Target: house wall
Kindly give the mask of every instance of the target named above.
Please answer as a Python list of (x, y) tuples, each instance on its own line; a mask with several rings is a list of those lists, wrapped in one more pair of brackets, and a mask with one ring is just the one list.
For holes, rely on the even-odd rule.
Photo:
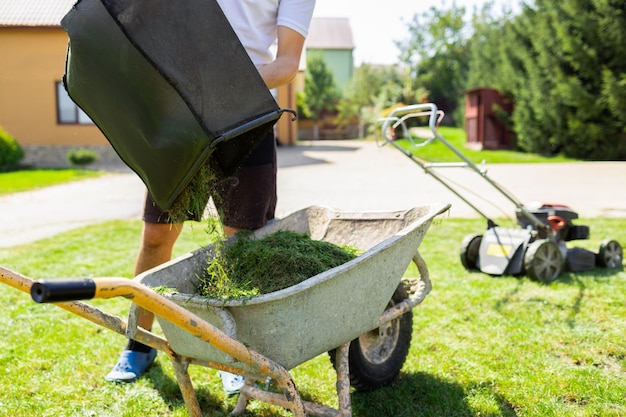
[[(297, 93), (304, 90), (304, 79), (305, 75), (303, 70), (300, 70), (289, 84), (282, 86), (277, 89), (277, 103), (281, 109), (289, 109), (297, 112)], [(282, 145), (295, 145), (299, 137), (299, 132), (301, 121), (299, 118), (293, 121), (294, 115), (285, 111), (277, 123), (275, 131), (278, 142)]]
[(42, 146), (59, 145), (63, 146), (104, 145), (108, 143), (100, 131), (93, 125), (77, 125), (59, 124), (57, 118), (56, 91), (56, 82), (62, 80), (68, 39), (64, 31), (58, 27), (44, 28), (20, 27), (1, 27), (0, 32), (0, 51), (2, 51), (2, 65), (0, 65), (0, 125), (24, 146)]
[(324, 60), (333, 77), (338, 88), (343, 91), (347, 83), (353, 76), (354, 62), (352, 50), (346, 49), (308, 49), (306, 54), (319, 56)]

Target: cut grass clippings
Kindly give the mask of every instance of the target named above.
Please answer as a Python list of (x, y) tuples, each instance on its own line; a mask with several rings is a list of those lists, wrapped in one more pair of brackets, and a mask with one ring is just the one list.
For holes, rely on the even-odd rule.
[(221, 176), (211, 163), (203, 163), (200, 167), (187, 186), (184, 187), (167, 211), (169, 217), (168, 221), (172, 223), (182, 223), (187, 220), (194, 219), (200, 219), (205, 209), (211, 194)]
[(287, 288), (325, 271), (345, 263), (355, 258), (358, 250), (322, 241), (313, 240), (308, 235), (291, 231), (281, 230), (257, 240), (240, 233), (237, 240), (231, 244), (218, 245), (217, 255), (209, 261), (207, 277), (201, 278), (197, 293), (206, 297), (225, 300), (251, 297), (269, 293)]
[[(537, 283), (525, 277), (492, 277), (482, 273), (464, 271), (459, 259), (459, 245), (466, 234), (483, 231), (484, 219), (443, 218), (434, 220), (419, 248), (429, 270), (434, 289), (413, 312), (413, 335), (409, 355), (399, 376), (389, 386), (368, 393), (352, 393), (353, 417), (409, 416), (414, 417), (546, 417), (618, 417), (626, 415), (626, 323), (626, 274), (623, 267), (579, 273), (566, 272), (550, 284)], [(0, 379), (0, 415), (13, 417), (134, 416), (188, 417), (169, 357), (160, 353), (147, 375), (132, 384), (109, 384), (103, 377), (111, 369), (127, 339), (53, 305), (37, 305), (24, 293), (6, 286), (0, 292)], [(141, 229), (141, 221), (111, 222), (79, 229), (28, 245), (0, 249), (0, 264), (34, 278), (105, 276), (131, 276)], [(325, 353), (291, 370), (298, 388), (305, 398), (337, 407), (335, 372)], [(227, 417), (238, 399), (224, 394), (217, 371), (198, 366), (188, 367), (204, 416)], [(626, 218), (577, 219), (576, 224), (590, 225), (590, 240), (568, 242), (568, 246), (597, 250), (603, 239), (614, 239), (626, 246)], [(203, 227), (185, 227), (174, 249), (174, 257), (209, 243)], [(253, 400), (243, 417), (289, 417), (292, 413)], [(89, 302), (108, 312), (126, 317), (130, 300), (117, 298)], [(416, 269), (412, 266), (404, 276), (416, 277)], [(352, 294), (346, 294), (345, 302), (351, 302)]]

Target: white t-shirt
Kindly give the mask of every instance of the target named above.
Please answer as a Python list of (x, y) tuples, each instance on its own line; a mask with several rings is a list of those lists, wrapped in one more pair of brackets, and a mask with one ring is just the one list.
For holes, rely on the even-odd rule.
[(216, 0), (219, 4), (241, 42), (255, 65), (268, 64), (274, 60), (274, 55), (272, 51), (272, 46), (277, 40), (277, 26), (285, 26), (301, 34), (306, 37), (315, 5), (315, 0)]

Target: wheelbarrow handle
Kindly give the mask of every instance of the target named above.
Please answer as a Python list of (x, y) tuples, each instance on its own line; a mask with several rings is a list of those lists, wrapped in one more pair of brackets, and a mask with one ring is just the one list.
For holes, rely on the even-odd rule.
[(34, 282), (30, 291), (33, 301), (40, 303), (49, 303), (91, 299), (95, 296), (96, 288), (95, 282), (91, 279), (57, 279), (53, 280), (42, 280)]

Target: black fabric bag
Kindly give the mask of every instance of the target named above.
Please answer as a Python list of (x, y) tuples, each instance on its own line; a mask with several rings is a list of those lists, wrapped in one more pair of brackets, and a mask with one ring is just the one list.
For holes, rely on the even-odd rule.
[(272, 128), (282, 113), (220, 8), (215, 0), (79, 0), (61, 22), (69, 37), (64, 83), (69, 95), (89, 116), (103, 133), (124, 162), (141, 177), (160, 208), (166, 210), (198, 171), (199, 167), (209, 159), (222, 178), (231, 174), (247, 157)]

